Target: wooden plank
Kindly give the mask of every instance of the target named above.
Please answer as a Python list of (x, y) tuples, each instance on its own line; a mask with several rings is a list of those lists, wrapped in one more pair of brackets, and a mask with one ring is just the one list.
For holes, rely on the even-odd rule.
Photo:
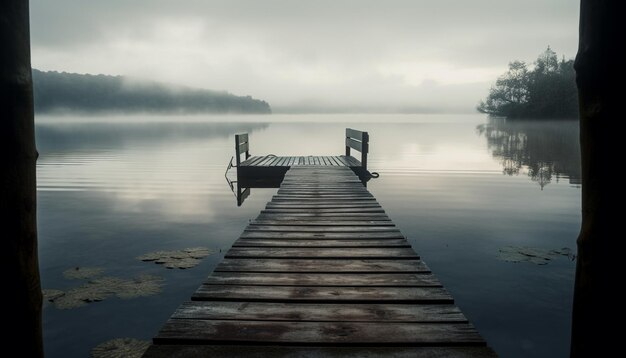
[(397, 260), (412, 259), (419, 259), (419, 256), (410, 248), (353, 248), (349, 250), (338, 248), (311, 248), (307, 247), (289, 248), (281, 248), (265, 247), (261, 248), (249, 247), (233, 247), (223, 256), (226, 258), (237, 259), (256, 259), (273, 258), (296, 259), (393, 259)]
[(246, 142), (242, 143), (239, 144), (239, 153), (241, 154), (249, 151), (249, 144), (246, 140)]
[(235, 136), (237, 139), (237, 144), (240, 145), (244, 143), (248, 143), (249, 139), (248, 134), (246, 133), (241, 133), (243, 134), (238, 134)]
[(344, 165), (340, 164), (342, 163), (336, 160), (336, 156), (332, 156), (328, 157), (335, 163), (335, 165), (340, 167)]
[(240, 163), (240, 166), (255, 166), (256, 164), (257, 163), (261, 161), (266, 157), (264, 156), (253, 156), (248, 159)]
[(244, 161), (239, 164), (239, 166), (252, 166), (254, 162), (261, 160), (264, 157), (260, 156), (251, 156), (251, 157)]
[[(277, 322), (213, 320), (170, 319), (153, 340), (155, 344), (192, 343), (197, 344), (203, 342), (229, 342), (233, 344), (248, 344), (252, 343), (302, 345), (332, 345), (345, 344), (365, 346), (398, 345), (412, 346), (441, 344), (446, 345), (486, 345), (472, 325), (465, 323), (438, 323), (362, 322)], [(205, 332), (211, 332), (210, 336)]]
[(317, 180), (309, 176), (304, 176), (300, 177), (285, 177), (283, 181), (284, 184), (307, 184), (324, 185), (340, 183), (340, 184), (347, 183), (359, 184), (362, 182), (356, 177), (347, 176), (340, 178), (336, 178), (331, 181)]
[(311, 358), (341, 357), (346, 358), (387, 358), (391, 357), (398, 358), (498, 358), (497, 354), (489, 347), (460, 346), (454, 347), (348, 347), (306, 347), (284, 346), (234, 345), (151, 345), (142, 358), (202, 357), (223, 358), (243, 357), (250, 358), (292, 358), (296, 357)]
[(349, 128), (346, 128), (346, 137), (348, 138), (352, 138), (359, 141), (363, 141), (363, 136), (365, 132)]
[(257, 286), (235, 285), (203, 285), (192, 295), (191, 300), (217, 300), (260, 302), (300, 302), (329, 303), (387, 303), (440, 304), (453, 304), (453, 299), (443, 287), (368, 287), (364, 286), (354, 287), (335, 286), (331, 287), (317, 286)]
[(372, 194), (355, 185), (361, 185), (354, 183), (349, 183), (343, 186), (339, 185), (322, 185), (324, 186), (303, 184), (299, 186), (289, 185), (290, 184), (284, 185), (278, 190), (279, 194), (292, 195), (370, 195)]
[(297, 226), (394, 226), (395, 228), (395, 224), (389, 220), (383, 221), (368, 220), (340, 221), (334, 221), (329, 219), (323, 220), (312, 221), (304, 220), (292, 220), (288, 221), (282, 220), (257, 219), (250, 222), (250, 225), (274, 225)]
[(281, 156), (277, 158), (277, 162), (276, 160), (272, 165), (273, 166), (281, 166), (281, 162), (282, 163), (285, 161), (286, 157), (282, 156)]
[(332, 286), (353, 287), (365, 286), (370, 287), (442, 287), (441, 283), (431, 274), (360, 274), (340, 273), (331, 274), (309, 273), (305, 274), (297, 273), (239, 273), (217, 272), (208, 277), (203, 284), (232, 285), (245, 285), (252, 286), (256, 285), (273, 286), (324, 286), (328, 287)]
[(335, 190), (320, 188), (310, 188), (308, 189), (301, 189), (298, 191), (294, 189), (284, 189), (278, 190), (276, 195), (272, 198), (295, 199), (301, 197), (305, 199), (310, 198), (325, 199), (323, 198), (334, 199), (343, 199), (347, 201), (352, 198), (356, 199), (365, 198), (372, 200), (376, 198), (369, 193), (361, 190), (357, 188), (353, 189), (346, 189), (342, 188)]
[(378, 203), (334, 203), (330, 202), (324, 203), (304, 203), (306, 202), (295, 203), (271, 202), (266, 205), (266, 209), (290, 208), (307, 209), (330, 209), (353, 208), (365, 209), (368, 208), (382, 208)]
[(347, 156), (343, 156), (343, 157), (346, 161), (350, 167), (361, 166), (361, 165), (360, 161), (355, 158), (351, 156), (345, 157)]
[(260, 214), (256, 219), (263, 220), (278, 220), (282, 221), (299, 220), (309, 220), (314, 221), (325, 220), (342, 221), (363, 220), (386, 221), (392, 220), (387, 215), (378, 213), (338, 213), (333, 215), (332, 213), (323, 214), (318, 214), (303, 212), (290, 214), (289, 213), (273, 214)]
[(404, 237), (400, 231), (372, 232), (287, 232), (265, 231), (245, 231), (241, 234), (240, 238), (260, 239), (273, 238), (308, 239), (331, 239), (335, 240), (350, 239), (399, 239)]
[(385, 213), (375, 212), (359, 212), (347, 213), (339, 212), (335, 213), (331, 212), (319, 212), (299, 211), (295, 211), (275, 213), (266, 210), (262, 210), (259, 215), (261, 217), (276, 218), (277, 220), (281, 218), (289, 219), (289, 217), (305, 217), (315, 219), (315, 218), (322, 219), (326, 217), (332, 218), (333, 217), (339, 218), (354, 217), (356, 218), (361, 217), (365, 217), (384, 218), (385, 220), (389, 220), (389, 218)]
[[(384, 209), (381, 207), (363, 208), (357, 207), (359, 208), (307, 208), (307, 212), (318, 214), (319, 213), (385, 213)], [(302, 212), (302, 208), (284, 207), (276, 207), (274, 208), (267, 208), (261, 211), (264, 213), (281, 213), (298, 212)]]
[(357, 196), (349, 198), (341, 197), (321, 196), (297, 197), (277, 196), (272, 198), (272, 202), (278, 204), (297, 204), (301, 203), (308, 204), (323, 204), (327, 203), (334, 204), (336, 203), (341, 204), (359, 204), (378, 203), (374, 197), (361, 196)]
[(272, 201), (290, 201), (313, 200), (337, 200), (349, 202), (353, 200), (357, 201), (362, 200), (376, 200), (373, 196), (360, 193), (346, 194), (323, 194), (311, 192), (307, 194), (299, 193), (288, 193), (282, 192), (272, 197)]
[(292, 303), (242, 302), (217, 301), (213, 302), (199, 301), (185, 301), (172, 315), (171, 319), (229, 320), (280, 321), (349, 322), (379, 322), (383, 316), (385, 322), (425, 323), (429, 322), (466, 323), (467, 319), (456, 306), (447, 304), (416, 305), (402, 304), (361, 304), (357, 305), (335, 304), (328, 304), (322, 305), (296, 302)]
[(324, 247), (329, 248), (361, 248), (374, 247), (378, 248), (391, 247), (411, 247), (409, 243), (404, 239), (377, 239), (355, 240), (339, 240), (317, 239), (304, 240), (284, 239), (238, 239), (233, 245), (233, 247), (316, 247), (320, 248)]
[(313, 232), (317, 233), (334, 232), (342, 233), (357, 232), (365, 232), (369, 233), (380, 232), (400, 232), (395, 227), (385, 226), (367, 226), (363, 227), (347, 226), (331, 226), (327, 227), (313, 226), (306, 226), (272, 225), (256, 225), (252, 226), (248, 226), (244, 231), (258, 231), (281, 232)]
[(351, 259), (337, 260), (311, 259), (300, 259), (296, 260), (288, 259), (225, 259), (216, 266), (215, 272), (227, 271), (246, 272), (293, 272), (304, 273), (313, 272), (322, 273), (326, 272), (331, 273), (347, 273), (349, 272), (358, 273), (429, 273), (430, 269), (420, 260), (384, 260), (378, 259), (356, 260)]
[[(377, 213), (373, 213), (374, 215), (368, 216), (361, 215), (357, 217), (355, 212), (355, 216), (341, 216), (337, 215), (329, 216), (304, 216), (309, 213), (302, 213), (302, 215), (292, 215), (288, 213), (274, 215), (276, 214), (262, 214), (257, 216), (256, 220), (271, 220), (283, 222), (287, 223), (291, 221), (296, 221), (307, 220), (313, 222), (322, 222), (327, 220), (332, 221), (338, 222), (345, 221), (357, 221), (361, 220), (368, 221), (380, 221), (392, 223), (391, 219), (383, 215), (378, 216), (374, 216)], [(351, 213), (346, 213), (347, 215)]]
[(257, 164), (256, 166), (268, 166), (268, 163), (270, 163), (277, 158), (276, 156), (268, 155), (267, 155), (265, 159)]
[(332, 195), (360, 195), (373, 196), (360, 183), (348, 183), (342, 186), (338, 185), (334, 186), (326, 185), (308, 185), (303, 183), (296, 186), (288, 185), (290, 184), (284, 185), (279, 188), (278, 193), (297, 195), (325, 195), (323, 194)]
[(273, 161), (272, 161), (267, 165), (270, 166), (276, 166), (278, 162), (282, 160), (283, 158), (284, 157), (276, 156)]
[(360, 152), (363, 150), (362, 147), (362, 143), (353, 139), (349, 138), (346, 138), (345, 143), (345, 145)]

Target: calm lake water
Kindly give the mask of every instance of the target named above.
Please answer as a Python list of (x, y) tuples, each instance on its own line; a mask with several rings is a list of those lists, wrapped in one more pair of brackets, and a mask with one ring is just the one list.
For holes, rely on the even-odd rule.
[[(255, 189), (240, 208), (223, 175), (233, 153), (234, 133), (250, 132), (251, 154), (334, 155), (343, 153), (344, 128), (351, 127), (370, 132), (370, 170), (381, 174), (367, 184), (370, 190), (456, 300), (456, 302), (490, 344), (502, 357), (567, 357), (575, 262), (564, 256), (554, 257), (547, 265), (499, 260), (499, 249), (512, 246), (552, 249), (570, 248), (574, 250), (581, 219), (577, 122), (506, 123), (490, 122), (482, 115), (276, 115), (270, 116), (156, 117), (37, 117), (39, 234), (42, 283), (44, 288), (67, 289), (81, 284), (63, 277), (63, 271), (75, 267), (102, 267), (111, 276), (130, 277), (145, 273), (162, 276), (165, 280), (162, 294), (125, 300), (114, 298), (68, 310), (60, 310), (49, 304), (44, 308), (44, 332), (47, 357), (86, 357), (97, 344), (120, 336), (149, 340), (182, 301), (186, 300), (221, 259), (250, 219), (254, 218), (277, 189)], [(170, 250), (204, 246), (217, 251), (193, 269), (173, 270), (137, 260), (137, 256), (156, 250)]]

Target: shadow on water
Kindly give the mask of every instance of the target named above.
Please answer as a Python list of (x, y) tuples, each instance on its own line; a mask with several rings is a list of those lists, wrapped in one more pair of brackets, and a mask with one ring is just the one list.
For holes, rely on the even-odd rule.
[(579, 131), (578, 121), (574, 120), (568, 121), (507, 120), (502, 118), (490, 118), (488, 123), (477, 125), (477, 133), (486, 138), (488, 149), (494, 158), (501, 162), (504, 174), (509, 175), (527, 174), (531, 180), (537, 182), (542, 189), (554, 180), (568, 179), (570, 184), (579, 186), (581, 182)]

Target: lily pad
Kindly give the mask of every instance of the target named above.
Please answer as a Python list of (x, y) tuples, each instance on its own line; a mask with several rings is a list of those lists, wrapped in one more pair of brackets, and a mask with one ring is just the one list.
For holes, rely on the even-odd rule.
[(62, 291), (61, 290), (51, 289), (43, 289), (42, 292), (43, 298), (45, 301), (49, 301), (51, 302), (60, 297), (66, 294)]
[(64, 271), (63, 276), (67, 279), (89, 279), (98, 276), (102, 275), (104, 272), (104, 268), (98, 267), (76, 267)]
[(202, 259), (213, 253), (210, 249), (202, 247), (198, 247), (196, 248), (188, 248), (180, 250), (164, 251), (158, 251), (147, 253), (136, 258), (142, 261), (152, 261), (158, 264), (160, 264), (169, 269), (175, 269), (173, 268), (183, 269), (192, 268), (199, 264)]
[(150, 342), (129, 338), (117, 338), (100, 344), (91, 350), (90, 358), (139, 358), (143, 355), (150, 345)]
[(59, 290), (48, 290), (50, 293), (47, 299), (58, 309), (71, 309), (87, 305), (89, 303), (98, 302), (113, 296), (125, 299), (154, 295), (161, 292), (163, 278), (151, 275), (141, 275), (131, 279), (126, 279), (115, 277), (103, 277), (97, 278), (77, 287), (64, 292)]
[(566, 256), (572, 260), (576, 257), (572, 254), (572, 250), (568, 248), (552, 249), (511, 246), (505, 246), (507, 247), (500, 248), (497, 257), (499, 260), (511, 262), (528, 262), (540, 265), (545, 265), (558, 256)]

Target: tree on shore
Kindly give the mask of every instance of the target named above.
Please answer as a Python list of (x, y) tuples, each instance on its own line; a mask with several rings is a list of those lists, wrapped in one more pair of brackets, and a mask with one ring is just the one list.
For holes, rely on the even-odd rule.
[(556, 54), (549, 46), (537, 59), (531, 68), (523, 61), (517, 61), (510, 62), (508, 71), (497, 79), (494, 86), (492, 86), (486, 99), (480, 102), (477, 108), (478, 112), (511, 118), (575, 118), (578, 114), (578, 102), (573, 61), (563, 58), (560, 62)]

